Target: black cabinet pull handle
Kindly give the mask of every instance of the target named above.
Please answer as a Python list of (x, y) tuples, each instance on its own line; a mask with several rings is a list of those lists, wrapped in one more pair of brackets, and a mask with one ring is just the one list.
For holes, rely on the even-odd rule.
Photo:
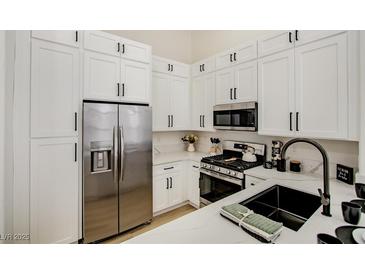
[(76, 31), (75, 34), (75, 39), (77, 43), (78, 41), (78, 31)]
[(194, 165), (193, 164), (193, 168), (200, 168), (198, 166)]
[(295, 30), (295, 40), (298, 41), (299, 40), (298, 37), (298, 30)]
[(234, 61), (236, 61), (236, 53), (234, 53), (233, 56)]
[(174, 125), (174, 119), (173, 121), (174, 115), (171, 115), (171, 127), (175, 126)]
[(119, 98), (120, 94), (120, 83), (117, 83), (117, 95)]
[(117, 45), (117, 52), (120, 52), (120, 42), (118, 42)]
[(298, 120), (299, 122), (299, 112), (296, 112), (296, 131), (299, 131)]
[(232, 90), (234, 89), (230, 88), (230, 99), (232, 100), (233, 99), (232, 96)]
[(205, 64), (202, 64), (202, 71), (205, 71)]
[(172, 177), (170, 177), (170, 188), (172, 188)]
[(171, 167), (167, 167), (163, 169), (165, 170), (169, 170), (175, 168), (172, 166)]
[(289, 32), (289, 42), (292, 43), (292, 34), (293, 33)]
[(166, 178), (166, 189), (169, 189), (169, 180), (170, 179)]
[(170, 127), (170, 115), (168, 115), (168, 127)]
[(202, 115), (200, 115), (200, 127), (202, 127)]
[(237, 99), (236, 94), (236, 92), (237, 88), (234, 88), (234, 99)]
[(170, 69), (171, 65), (169, 63), (168, 65), (168, 71), (170, 71)]
[(77, 112), (75, 112), (74, 115), (74, 130), (77, 131), (78, 127)]
[(124, 55), (125, 51), (125, 44), (122, 44), (122, 52)]
[(174, 69), (174, 65), (172, 63), (171, 67), (171, 71), (175, 70)]
[(230, 54), (230, 62), (232, 62), (232, 54)]
[(205, 126), (205, 115), (202, 115), (203, 120), (202, 118), (203, 122), (203, 129)]
[(202, 72), (202, 65), (200, 65), (200, 72)]
[(122, 86), (122, 95), (124, 98), (125, 92), (125, 83), (123, 83)]
[(74, 146), (75, 148), (74, 161), (77, 162), (77, 143), (75, 143)]
[(290, 131), (292, 131), (292, 114), (294, 113), (290, 112)]

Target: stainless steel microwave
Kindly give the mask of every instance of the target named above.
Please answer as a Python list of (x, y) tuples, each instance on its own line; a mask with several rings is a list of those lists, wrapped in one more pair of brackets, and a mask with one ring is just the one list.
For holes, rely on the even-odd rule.
[(213, 111), (213, 124), (215, 129), (231, 130), (252, 131), (257, 131), (258, 113), (257, 102), (248, 102), (244, 103), (227, 104), (219, 105), (214, 106)]

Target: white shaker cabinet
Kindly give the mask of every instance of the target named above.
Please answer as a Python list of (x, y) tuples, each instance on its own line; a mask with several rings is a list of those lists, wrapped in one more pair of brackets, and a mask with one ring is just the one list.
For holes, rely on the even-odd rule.
[(296, 135), (306, 137), (311, 137), (343, 139), (347, 138), (348, 130), (348, 90), (347, 67), (347, 34), (345, 33), (336, 36), (321, 40), (295, 48), (295, 68), (296, 116)]
[(239, 103), (244, 102), (257, 101), (257, 60), (248, 62), (237, 65), (231, 68), (227, 68), (216, 72), (216, 104), (220, 104)]
[(79, 160), (77, 156), (77, 137), (71, 137), (67, 138), (51, 138), (33, 139), (31, 142), (31, 163), (30, 202), (30, 237), (31, 243), (71, 243), (78, 240), (78, 228), (79, 222), (78, 207), (79, 195), (78, 170)]
[(97, 52), (114, 56), (120, 56), (121, 46), (120, 41), (121, 37), (108, 33), (101, 31), (84, 31), (84, 48), (87, 50), (93, 51)]
[(33, 30), (32, 33), (32, 37), (48, 41), (66, 45), (76, 47), (80, 47), (81, 35), (82, 32), (78, 31), (68, 30)]
[(155, 131), (166, 130), (170, 128), (170, 76), (166, 74), (158, 73), (153, 73), (152, 82), (152, 89), (153, 93), (152, 98), (153, 120), (153, 130)]
[(198, 162), (193, 161), (189, 161), (188, 164), (188, 170), (187, 172), (189, 177), (188, 177), (187, 181), (188, 185), (187, 194), (187, 198), (190, 202), (193, 205), (197, 208), (201, 207), (200, 206), (200, 194), (199, 183), (200, 173), (199, 169), (200, 165)]
[(282, 51), (287, 50), (294, 47), (295, 38), (293, 33), (290, 31), (275, 31), (277, 32), (271, 33), (262, 37), (258, 40), (258, 57), (261, 57), (276, 53)]
[(192, 118), (192, 129), (196, 130), (205, 131), (213, 131), (213, 106), (215, 102), (215, 73), (211, 73), (196, 77), (192, 78), (191, 108)]
[(156, 56), (153, 56), (152, 63), (152, 70), (155, 72), (165, 73), (171, 75), (173, 75), (181, 77), (188, 78), (190, 74), (190, 65), (189, 65), (172, 60)]
[(192, 76), (194, 77), (209, 73), (215, 71), (215, 57), (213, 57), (199, 61), (195, 63), (191, 66), (192, 72)]
[(153, 181), (153, 211), (154, 213), (160, 211), (169, 207), (169, 179), (166, 174), (161, 174), (163, 175), (154, 176)]
[(190, 104), (189, 88), (190, 90), (189, 83), (189, 79), (185, 78), (173, 76), (170, 83), (170, 111), (171, 115), (170, 122), (170, 127), (175, 130), (184, 130), (189, 129), (190, 125)]
[(259, 134), (266, 135), (291, 136), (294, 134), (294, 126), (293, 121), (295, 97), (294, 96), (294, 49), (278, 53), (258, 60), (258, 117), (259, 115), (258, 130)]
[(120, 94), (121, 100), (131, 102), (136, 102), (145, 103), (150, 101), (151, 81), (151, 65), (133, 61), (122, 60), (121, 67), (121, 81)]
[(120, 58), (103, 54), (93, 52), (85, 51), (84, 56), (84, 98), (87, 99), (115, 100), (119, 100), (119, 96), (121, 92), (121, 82), (120, 78), (121, 72), (121, 62)]
[(79, 100), (80, 78), (79, 50), (75, 48), (61, 45), (32, 38), (31, 54), (31, 137), (52, 137), (77, 136), (77, 120)]

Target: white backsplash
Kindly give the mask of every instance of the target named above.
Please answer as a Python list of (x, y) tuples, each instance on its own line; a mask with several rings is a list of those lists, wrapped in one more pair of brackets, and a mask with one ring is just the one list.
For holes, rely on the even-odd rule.
[[(235, 140), (267, 144), (267, 160), (271, 160), (271, 150), (272, 140), (280, 140), (285, 143), (289, 138), (269, 136), (261, 136), (254, 132), (224, 131), (217, 131), (215, 132), (192, 132), (200, 137), (196, 145), (196, 150), (204, 152), (208, 152), (211, 145), (210, 141), (210, 137), (220, 138), (222, 140)], [(345, 141), (315, 140), (324, 147), (328, 154), (330, 165), (330, 177), (336, 177), (336, 165), (337, 163), (356, 168), (358, 167), (358, 155), (359, 151), (358, 146), (358, 142)], [(321, 155), (318, 150), (309, 144), (299, 143), (293, 145), (288, 149), (287, 154), (288, 158), (302, 161), (302, 171), (306, 173), (313, 172), (318, 174), (322, 174), (322, 160)], [(155, 150), (155, 153), (162, 152), (167, 152), (182, 151), (186, 149), (186, 145), (182, 143), (181, 138), (186, 134), (191, 132), (179, 131), (181, 132), (155, 132), (153, 135), (153, 142)]]

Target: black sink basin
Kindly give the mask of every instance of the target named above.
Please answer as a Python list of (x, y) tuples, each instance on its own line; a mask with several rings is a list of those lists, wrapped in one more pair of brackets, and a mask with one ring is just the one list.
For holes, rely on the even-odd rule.
[(295, 231), (298, 231), (302, 225), (306, 222), (321, 205), (321, 200), (319, 196), (314, 195), (277, 185), (274, 186), (240, 203), (240, 204), (245, 206), (254, 211), (255, 213), (260, 214), (278, 222), (282, 222), (284, 226)]

